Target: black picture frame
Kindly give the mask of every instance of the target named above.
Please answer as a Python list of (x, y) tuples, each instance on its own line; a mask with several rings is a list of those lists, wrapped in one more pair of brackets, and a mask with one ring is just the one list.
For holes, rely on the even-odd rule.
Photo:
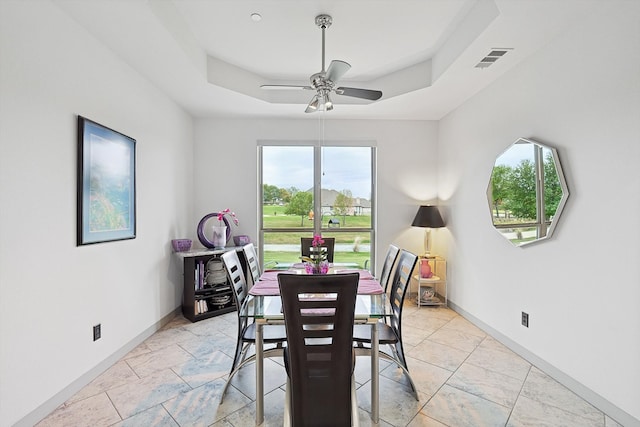
[(136, 238), (136, 167), (136, 140), (84, 117), (78, 115), (78, 168), (77, 191), (77, 246), (113, 241), (132, 239)]

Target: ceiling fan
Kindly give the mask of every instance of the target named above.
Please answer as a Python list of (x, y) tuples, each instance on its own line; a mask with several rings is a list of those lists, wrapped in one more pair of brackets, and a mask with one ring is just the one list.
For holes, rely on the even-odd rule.
[(352, 66), (346, 62), (338, 60), (333, 60), (325, 72), (325, 30), (332, 25), (332, 17), (325, 14), (316, 16), (315, 21), (316, 25), (322, 30), (322, 70), (318, 73), (313, 74), (310, 78), (311, 86), (285, 85), (262, 85), (261, 88), (266, 89), (292, 89), (315, 90), (316, 94), (312, 98), (305, 111), (306, 113), (310, 113), (321, 110), (329, 111), (333, 109), (333, 103), (330, 97), (331, 92), (341, 95), (376, 101), (382, 97), (382, 92), (378, 90), (372, 90), (359, 88), (343, 87), (335, 87), (336, 83)]

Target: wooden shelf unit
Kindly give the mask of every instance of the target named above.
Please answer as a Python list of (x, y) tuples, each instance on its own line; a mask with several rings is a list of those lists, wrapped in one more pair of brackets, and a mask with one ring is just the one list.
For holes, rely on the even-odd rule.
[[(204, 249), (175, 253), (182, 259), (183, 275), (183, 292), (182, 311), (184, 316), (192, 322), (195, 322), (236, 310), (232, 287), (229, 282), (220, 256), (227, 251), (237, 250), (245, 275), (247, 271), (246, 264), (241, 247), (228, 247), (223, 249), (208, 250)], [(213, 284), (207, 283), (208, 266), (214, 265), (222, 268), (222, 274), (217, 269), (215, 274), (222, 277)]]

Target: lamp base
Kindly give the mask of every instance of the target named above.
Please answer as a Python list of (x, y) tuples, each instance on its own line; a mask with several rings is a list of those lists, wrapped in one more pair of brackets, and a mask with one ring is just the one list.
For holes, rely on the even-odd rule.
[(429, 228), (425, 228), (424, 245), (424, 251), (423, 258), (428, 258), (430, 253), (431, 245), (431, 229)]

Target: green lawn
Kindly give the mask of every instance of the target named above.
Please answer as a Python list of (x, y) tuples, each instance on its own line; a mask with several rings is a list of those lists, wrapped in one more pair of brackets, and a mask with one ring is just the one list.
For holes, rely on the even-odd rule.
[[(268, 205), (263, 207), (263, 222), (265, 228), (313, 228), (313, 220), (309, 219), (308, 215), (303, 216), (284, 214), (286, 206)], [(354, 228), (367, 228), (371, 226), (371, 215), (345, 216), (332, 216), (330, 217), (325, 215), (323, 219), (323, 226), (326, 226), (330, 218), (336, 218), (340, 220), (341, 228), (349, 227)]]
[[(300, 257), (300, 253), (287, 251), (264, 251), (264, 257), (265, 269), (274, 268), (280, 263), (294, 263), (301, 262)], [(334, 261), (338, 263), (353, 263), (357, 264), (358, 268), (365, 268), (365, 262), (370, 259), (370, 252), (340, 252), (334, 254)]]
[[(371, 215), (345, 216), (324, 216), (322, 223), (326, 226), (330, 218), (338, 218), (341, 224), (340, 229), (325, 230), (321, 233), (325, 237), (334, 237), (337, 244), (348, 245), (348, 250), (339, 250), (334, 253), (334, 262), (341, 263), (355, 263), (361, 268), (365, 268), (365, 262), (370, 260), (370, 251), (362, 252), (356, 243), (370, 244), (370, 232), (350, 232), (347, 228), (369, 228), (371, 224)], [(285, 250), (273, 250), (265, 249), (263, 256), (266, 268), (272, 268), (278, 263), (292, 263), (301, 262), (299, 249), (300, 237), (304, 236), (311, 237), (314, 233), (310, 230), (302, 230), (298, 232), (273, 232), (265, 233), (264, 243), (273, 249), (273, 245), (291, 245), (296, 246), (295, 251), (290, 247)], [(263, 220), (265, 228), (313, 228), (313, 220), (306, 215), (304, 217), (285, 214), (286, 206), (266, 205), (263, 209)]]

